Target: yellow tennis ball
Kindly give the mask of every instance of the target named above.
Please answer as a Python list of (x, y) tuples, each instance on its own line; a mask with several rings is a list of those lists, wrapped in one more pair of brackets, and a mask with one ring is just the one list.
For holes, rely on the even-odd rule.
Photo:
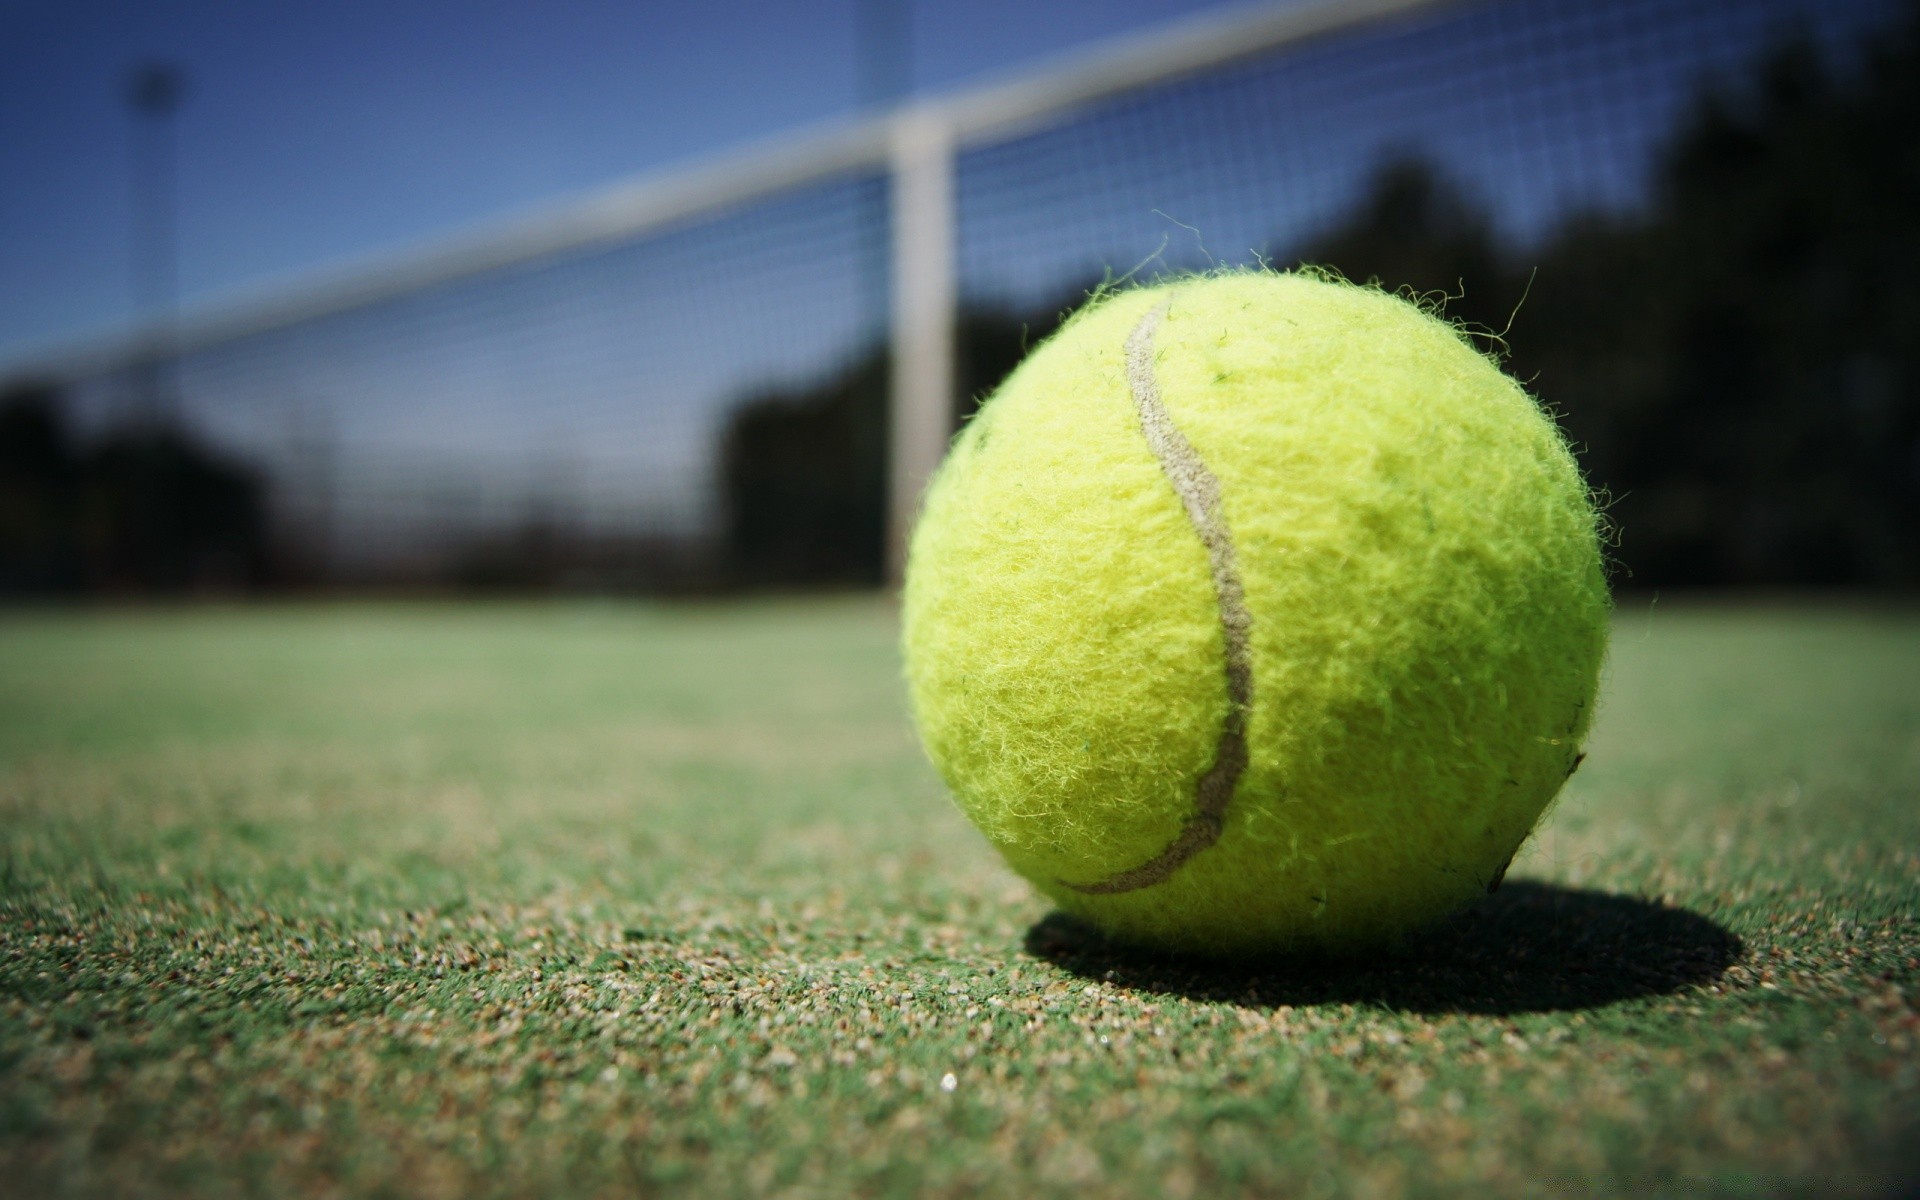
[(904, 646), (911, 699), (925, 747), (965, 812), (1016, 869), (1063, 908), (1128, 941), (1207, 954), (1376, 947), (1453, 911), (1492, 887), (1579, 759), (1593, 706), (1610, 611), (1594, 505), (1560, 432), (1526, 392), (1450, 325), (1393, 295), (1312, 275), (1259, 272), (1199, 278), (1115, 294), (1090, 306), (1025, 361), (963, 431), (929, 489), (911, 547), (904, 597)]

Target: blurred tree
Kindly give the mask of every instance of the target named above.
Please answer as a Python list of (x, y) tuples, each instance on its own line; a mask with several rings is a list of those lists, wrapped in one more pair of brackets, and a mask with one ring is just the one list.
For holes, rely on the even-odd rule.
[(1358, 283), (1368, 281), (1433, 302), (1443, 301), (1449, 318), (1481, 331), (1505, 329), (1526, 288), (1526, 275), (1512, 270), (1503, 257), (1489, 218), (1431, 164), (1416, 157), (1394, 156), (1378, 167), (1365, 199), (1349, 221), (1304, 245), (1294, 256), (1296, 261), (1331, 267)]
[(0, 397), (0, 591), (13, 594), (69, 591), (84, 587), (125, 593), (244, 588), (268, 579), (264, 487), (254, 470), (204, 447), (176, 427), (146, 425), (117, 431), (84, 445), (64, 424), (60, 392), (45, 385), (17, 385)]
[(201, 445), (175, 426), (161, 425), (115, 431), (84, 455), (80, 535), (95, 583), (108, 591), (165, 592), (243, 589), (266, 580), (268, 572), (264, 488), (256, 472)]
[[(1349, 220), (1302, 245), (1292, 259), (1444, 302), (1447, 315), (1478, 335), (1560, 415), (1617, 527), (1620, 582), (1635, 584), (1920, 584), (1920, 136), (1920, 18), (1874, 47), (1859, 79), (1839, 80), (1805, 40), (1786, 45), (1763, 64), (1749, 93), (1704, 96), (1666, 153), (1653, 202), (1636, 214), (1576, 217), (1528, 255), (1502, 246), (1489, 218), (1431, 164), (1404, 155), (1384, 162)], [(795, 582), (877, 580), (884, 490), (885, 360), (874, 354), (820, 386), (760, 397), (736, 414), (723, 446), (729, 548), (741, 580)], [(975, 309), (961, 316), (957, 419), (970, 412), (1089, 289), (1074, 288), (1071, 301), (1026, 315)]]
[[(720, 455), (728, 578), (737, 585), (879, 584), (883, 577), (882, 543), (886, 486), (888, 356), (883, 349), (871, 349), (847, 369), (815, 386), (761, 393), (737, 407), (723, 432)], [(1030, 345), (1048, 335), (1085, 294), (1080, 292), (1067, 302), (1024, 318), (996, 308), (963, 311), (956, 339), (955, 429), (1023, 358)]]
[(885, 494), (887, 358), (871, 351), (845, 371), (818, 387), (763, 392), (739, 406), (725, 428), (720, 451), (727, 575), (736, 585), (831, 584), (876, 585), (882, 581)]
[(72, 590), (84, 579), (77, 540), (77, 515), (82, 476), (77, 454), (60, 419), (58, 390), (50, 384), (24, 383), (0, 396), (0, 595)]
[(1920, 139), (1920, 38), (1912, 25), (1873, 50), (1861, 80), (1843, 87), (1805, 41), (1786, 46), (1767, 63), (1750, 95), (1706, 98), (1666, 159), (1657, 205), (1635, 223), (1582, 222), (1566, 230), (1542, 253), (1538, 286), (1513, 331), (1514, 366), (1563, 412), (1595, 482), (1611, 491), (1630, 580), (1641, 583), (1920, 583)]

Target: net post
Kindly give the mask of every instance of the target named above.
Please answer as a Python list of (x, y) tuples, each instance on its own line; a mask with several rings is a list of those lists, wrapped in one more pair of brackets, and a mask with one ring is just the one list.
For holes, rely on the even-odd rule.
[(955, 139), (950, 119), (934, 108), (904, 111), (893, 124), (890, 152), (892, 180), (892, 278), (888, 493), (886, 564), (888, 582), (897, 585), (903, 579), (907, 543), (924, 488), (945, 452), (952, 424), (957, 306), (954, 171)]

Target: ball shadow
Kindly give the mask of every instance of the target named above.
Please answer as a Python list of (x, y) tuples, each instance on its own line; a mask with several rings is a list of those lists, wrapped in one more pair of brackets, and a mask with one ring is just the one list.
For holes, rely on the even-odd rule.
[(1516, 880), (1454, 918), (1421, 933), (1399, 950), (1351, 960), (1287, 958), (1226, 962), (1165, 956), (1117, 943), (1064, 913), (1055, 912), (1032, 926), (1025, 940), (1027, 952), (1074, 974), (1138, 990), (1254, 1007), (1358, 1003), (1411, 1012), (1497, 1015), (1587, 1009), (1641, 997), (1663, 995), (1714, 981), (1742, 955), (1742, 941), (1730, 931), (1697, 913), (1640, 898)]

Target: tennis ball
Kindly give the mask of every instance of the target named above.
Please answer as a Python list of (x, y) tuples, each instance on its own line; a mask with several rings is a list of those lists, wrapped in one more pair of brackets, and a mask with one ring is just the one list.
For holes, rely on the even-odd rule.
[(965, 812), (1016, 869), (1061, 907), (1124, 941), (1218, 956), (1276, 951), (1352, 952), (1393, 942), (1491, 889), (1581, 756), (1605, 645), (1609, 607), (1594, 506), (1562, 436), (1527, 393), (1450, 325), (1393, 294), (1314, 275), (1253, 272), (1192, 279), (1102, 297), (1029, 356), (965, 428), (929, 488), (911, 544), (903, 600), (906, 676), (923, 744)]

